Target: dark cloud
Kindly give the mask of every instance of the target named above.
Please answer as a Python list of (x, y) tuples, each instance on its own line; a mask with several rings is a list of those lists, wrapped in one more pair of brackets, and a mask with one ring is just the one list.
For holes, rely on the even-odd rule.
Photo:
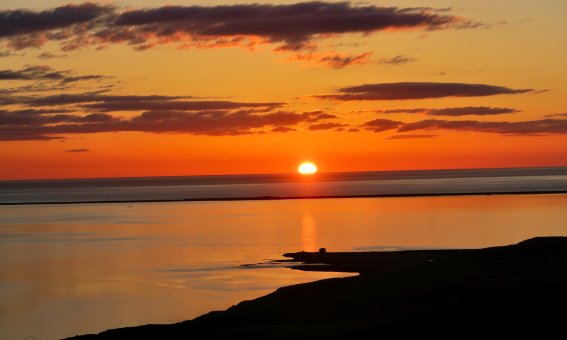
[(341, 69), (348, 66), (356, 65), (360, 65), (368, 63), (372, 53), (368, 52), (354, 55), (335, 54), (323, 56), (318, 59), (318, 63), (329, 66), (329, 67), (337, 69)]
[(149, 111), (127, 118), (118, 117), (100, 113), (95, 113), (87, 115), (70, 115), (66, 114), (54, 115), (10, 115), (0, 116), (0, 140), (26, 140), (49, 139), (55, 135), (132, 131), (160, 133), (181, 133), (201, 135), (237, 135), (261, 132), (256, 129), (269, 129), (275, 132), (286, 132), (294, 130), (292, 126), (303, 123), (310, 123), (322, 120), (329, 119), (329, 115), (319, 112), (312, 112), (298, 113), (282, 111), (261, 113), (250, 110), (193, 112), (165, 110), (166, 111)]
[(116, 8), (89, 3), (77, 5), (68, 5), (42, 11), (17, 10), (0, 12), (0, 38), (4, 38), (13, 49), (42, 46), (46, 41), (62, 41), (63, 49), (68, 50), (87, 45), (100, 45), (122, 43), (128, 44), (138, 49), (146, 49), (158, 44), (177, 42), (198, 47), (247, 46), (256, 43), (277, 43), (279, 50), (297, 50), (312, 47), (315, 41), (331, 35), (354, 33), (368, 34), (372, 32), (415, 29), (426, 30), (473, 27), (477, 24), (449, 14), (444, 10), (437, 10), (430, 8), (411, 8), (379, 7), (372, 5), (353, 5), (348, 2), (332, 2), (315, 1), (292, 4), (245, 4), (214, 6), (169, 6), (154, 8), (129, 10), (120, 12)]
[(297, 129), (285, 126), (278, 126), (270, 130), (271, 132), (282, 133), (292, 132), (297, 131)]
[(390, 136), (384, 139), (392, 140), (403, 139), (425, 139), (437, 137), (437, 135), (429, 134), (405, 134), (403, 135), (396, 135)]
[(420, 108), (411, 108), (407, 109), (399, 109), (379, 110), (375, 112), (388, 114), (407, 113), (424, 113), (428, 111), (430, 109)]
[(73, 5), (71, 4), (44, 11), (35, 12), (27, 10), (8, 10), (0, 11), (0, 37), (6, 37), (27, 34), (37, 32), (44, 32), (68, 27), (79, 24), (90, 22), (99, 17), (112, 11), (112, 7), (98, 5), (91, 3), (83, 3), (85, 4)]
[(549, 114), (544, 117), (546, 118), (567, 118), (567, 113), (559, 113), (555, 114)]
[[(90, 103), (103, 103), (126, 102), (141, 102), (170, 101), (191, 98), (190, 96), (173, 96), (151, 95), (110, 95), (93, 92), (88, 93), (72, 94), (61, 94), (39, 97), (30, 97), (22, 98), (12, 97), (11, 103), (15, 103), (13, 102), (34, 106), (51, 106), (66, 105)], [(3, 98), (6, 102), (10, 102), (8, 97), (0, 98), (0, 106)]]
[(388, 58), (384, 58), (379, 61), (379, 64), (397, 65), (401, 65), (409, 63), (415, 61), (416, 59), (402, 55), (398, 55), (393, 57)]
[(90, 150), (85, 148), (81, 148), (79, 149), (72, 149), (66, 150), (63, 152), (70, 153), (81, 153), (90, 152)]
[(308, 129), (312, 131), (330, 130), (331, 129), (343, 128), (349, 126), (348, 124), (344, 124), (332, 122), (328, 122), (324, 123), (314, 124), (308, 126)]
[(503, 94), (516, 94), (534, 91), (530, 89), (512, 89), (506, 87), (482, 84), (450, 83), (422, 82), (402, 82), (400, 83), (390, 83), (368, 84), (357, 86), (343, 88), (339, 89), (337, 94), (314, 96), (321, 99), (330, 99), (347, 101), (352, 100), (395, 100), (418, 99), (450, 97), (472, 97), (487, 96)]
[(44, 60), (60, 58), (66, 57), (68, 55), (62, 54), (55, 54), (48, 52), (44, 52), (40, 54), (39, 53), (38, 58)]
[(406, 132), (420, 130), (435, 130), (442, 129), (458, 131), (471, 131), (478, 132), (495, 133), (508, 135), (513, 134), (521, 135), (538, 134), (562, 134), (567, 133), (567, 119), (546, 119), (527, 121), (503, 122), (479, 121), (474, 120), (452, 121), (431, 119), (417, 122), (404, 124), (397, 130), (400, 132)]
[(477, 115), (481, 116), (507, 114), (519, 112), (518, 110), (509, 108), (487, 107), (482, 106), (480, 107), (461, 107), (449, 108), (435, 109), (431, 109), (426, 112), (427, 115), (436, 116), (456, 116)]
[(441, 108), (434, 109), (420, 108), (397, 109), (383, 110), (377, 111), (377, 112), (389, 114), (398, 113), (416, 113), (429, 115), (434, 116), (457, 116), (476, 115), (480, 116), (495, 115), (514, 113), (519, 112), (519, 110), (510, 108), (490, 107), (480, 106), (478, 107), (463, 107)]
[(380, 132), (395, 129), (403, 125), (403, 123), (404, 122), (385, 119), (375, 119), (362, 124), (362, 128), (375, 132)]
[(38, 134), (27, 134), (22, 130), (6, 130), (0, 127), (0, 141), (40, 141), (61, 140), (65, 137), (55, 136), (50, 136)]
[(0, 110), (0, 115), (6, 114), (17, 115), (35, 115), (56, 114), (60, 114), (73, 112), (72, 110), (64, 109), (23, 109), (21, 110)]
[(318, 122), (324, 120), (333, 119), (337, 118), (337, 116), (332, 114), (330, 114), (320, 110), (316, 110), (318, 111), (311, 111), (302, 113), (302, 116), (305, 117), (306, 122)]
[(112, 7), (88, 3), (76, 5), (71, 4), (47, 10), (34, 12), (29, 10), (8, 10), (0, 11), (0, 38), (7, 39), (9, 46), (14, 49), (22, 49), (32, 47), (38, 47), (50, 40), (67, 40), (72, 37), (79, 38), (88, 32), (101, 24), (98, 19), (112, 14), (114, 10)]
[[(134, 95), (114, 95), (103, 92), (88, 92), (75, 94), (62, 94), (42, 96), (35, 95), (23, 96), (0, 95), (0, 105), (21, 107), (16, 110), (0, 109), (0, 140), (48, 140), (55, 136), (74, 134), (129, 131), (163, 133), (179, 133), (209, 135), (232, 135), (295, 131), (298, 124), (306, 125), (334, 120), (337, 116), (321, 110), (304, 112), (275, 111), (287, 104), (274, 102), (256, 103), (212, 100), (208, 101), (196, 101), (190, 96)], [(122, 111), (137, 111), (142, 113), (125, 115)]]
[(314, 66), (329, 67), (329, 68), (340, 69), (350, 66), (357, 65), (363, 65), (368, 63), (373, 52), (369, 52), (357, 54), (350, 54), (330, 52), (326, 53), (310, 52), (298, 52), (291, 55), (286, 61), (296, 61), (305, 62)]
[(113, 99), (112, 101), (105, 101), (97, 103), (83, 105), (84, 108), (93, 109), (103, 111), (133, 111), (156, 110), (194, 111), (213, 110), (221, 110), (241, 108), (267, 107), (270, 108), (278, 107), (283, 105), (283, 103), (246, 103), (226, 101), (192, 101), (148, 100), (150, 101), (135, 99), (137, 100), (118, 101)]
[(40, 66), (31, 66), (18, 70), (0, 70), (0, 80), (12, 80), (35, 81), (41, 80), (46, 81), (57, 81), (63, 84), (87, 80), (98, 80), (106, 78), (106, 77), (99, 75), (90, 75), (74, 76), (71, 71), (59, 71), (47, 66), (38, 65)]
[(82, 123), (109, 122), (117, 119), (116, 117), (101, 113), (95, 113), (84, 115), (59, 114), (53, 114), (47, 110), (26, 110), (8, 111), (0, 110), (0, 126), (38, 126), (50, 124), (65, 123)]
[(122, 32), (115, 29), (109, 33), (113, 40), (122, 39), (134, 45), (142, 45), (147, 43), (140, 40), (140, 36), (175, 37), (183, 34), (193, 38), (214, 39), (221, 37), (250, 36), (259, 37), (271, 42), (284, 43), (280, 48), (297, 50), (309, 45), (315, 36), (334, 34), (355, 33), (369, 33), (374, 31), (417, 28), (431, 30), (459, 26), (463, 21), (451, 15), (441, 14), (429, 9), (420, 9), (368, 6), (354, 6), (347, 2), (333, 3), (315, 1), (292, 4), (279, 5), (263, 4), (212, 6), (170, 6), (152, 9), (127, 11), (119, 16), (115, 22), (115, 26), (123, 28)]

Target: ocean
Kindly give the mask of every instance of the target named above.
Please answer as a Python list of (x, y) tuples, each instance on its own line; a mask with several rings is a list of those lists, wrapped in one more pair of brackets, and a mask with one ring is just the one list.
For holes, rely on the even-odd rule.
[[(474, 248), (512, 244), (536, 236), (567, 236), (567, 168), (535, 168), (531, 169), (494, 169), (323, 174), (307, 178), (290, 175), (262, 175), (24, 181), (0, 181), (0, 271), (0, 338), (57, 338), (141, 324), (177, 322), (267, 294), (282, 286), (346, 275), (337, 273), (300, 272), (286, 268), (275, 262), (283, 253), (304, 250), (312, 252), (323, 246), (330, 251), (383, 251), (415, 249)], [(460, 194), (488, 192), (492, 195), (418, 196), (422, 194)], [(327, 197), (306, 199), (250, 199), (261, 198)], [(331, 198), (335, 196), (366, 196), (383, 197)]]
[(398, 195), (451, 194), (476, 193), (551, 192), (567, 191), (567, 167), (551, 167), (545, 168), (475, 169), (449, 170), (391, 171), (344, 173), (321, 173), (314, 176), (304, 176), (297, 174), (245, 175), (197, 176), (91, 179), (45, 180), (23, 181), (0, 181), (0, 204), (15, 203), (97, 202), (142, 201), (161, 201), (227, 199), (320, 197), (379, 195), (385, 196)]

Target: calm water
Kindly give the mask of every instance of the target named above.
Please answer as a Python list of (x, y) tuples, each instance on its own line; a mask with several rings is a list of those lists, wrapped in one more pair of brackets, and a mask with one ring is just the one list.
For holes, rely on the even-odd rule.
[(332, 251), (369, 250), (416, 248), (467, 248), (511, 244), (534, 236), (551, 235), (567, 235), (567, 194), (514, 196), (381, 198), (222, 202), (190, 202), (168, 203), (0, 206), (0, 338), (46, 337), (54, 338), (88, 332), (97, 332), (108, 328), (150, 323), (165, 323), (185, 320), (212, 310), (223, 309), (242, 300), (254, 298), (268, 293), (280, 286), (332, 276), (337, 274), (308, 273), (267, 266), (242, 266), (280, 258), (281, 253), (298, 250), (313, 250), (323, 246)]
[[(189, 319), (210, 311), (224, 309), (238, 302), (267, 294), (282, 286), (324, 278), (340, 276), (344, 274), (299, 272), (266, 263), (286, 252), (303, 250), (312, 251), (324, 246), (331, 251), (348, 251), (435, 248), (472, 248), (511, 244), (534, 236), (567, 235), (567, 194), (526, 195), (286, 200), (278, 201), (189, 202), (0, 206), (0, 338), (56, 338), (120, 327), (151, 323), (168, 323)], [(450, 183), (469, 189), (490, 187), (492, 191), (524, 188), (563, 190), (567, 188), (564, 167), (526, 173), (512, 169), (498, 173), (493, 170), (470, 173), (420, 173), (417, 179), (415, 174), (399, 173), (377, 179), (375, 173), (368, 175), (357, 174), (352, 178), (324, 178), (316, 181), (256, 180), (240, 176), (218, 178), (191, 183), (185, 178), (155, 179), (117, 180), (112, 185), (84, 179), (79, 186), (71, 181), (3, 182), (0, 186), (0, 197), (5, 203), (17, 197), (33, 201), (91, 197), (115, 198), (130, 191), (148, 197), (160, 192), (170, 195), (181, 188), (184, 196), (198, 186), (202, 191), (225, 196), (231, 193), (255, 195), (262, 191), (281, 193), (273, 188), (307, 191), (326, 189), (343, 194), (387, 189), (397, 193), (407, 190), (446, 189)]]
[(148, 200), (175, 200), (207, 198), (235, 198), (268, 196), (279, 197), (411, 194), (509, 192), (543, 191), (550, 192), (567, 191), (567, 167), (544, 168), (486, 169), (457, 170), (393, 171), (346, 173), (321, 173), (314, 176), (302, 176), (295, 174), (167, 177), (59, 180), (19, 181), (0, 181), (0, 203), (63, 202), (86, 202)]

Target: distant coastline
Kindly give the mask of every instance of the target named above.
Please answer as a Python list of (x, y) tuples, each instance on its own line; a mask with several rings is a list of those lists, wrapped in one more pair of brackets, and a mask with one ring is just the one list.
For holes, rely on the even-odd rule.
[(251, 201), (310, 199), (413, 197), (532, 194), (553, 194), (567, 193), (567, 167), (542, 168), (474, 169), (444, 170), (430, 170), (324, 173), (308, 176), (296, 174), (200, 176), (176, 177), (149, 177), (18, 181), (0, 181), (0, 205), (45, 204), (180, 202)]
[(436, 169), (402, 170), (359, 171), (349, 172), (320, 172), (312, 177), (305, 177), (295, 173), (251, 174), (233, 174), (160, 176), (122, 177), (63, 178), (39, 179), (0, 179), (0, 188), (15, 185), (20, 186), (24, 184), (29, 184), (35, 186), (40, 185), (65, 184), (74, 185), (79, 184), (96, 186), (107, 183), (115, 183), (137, 185), (152, 184), (156, 181), (172, 185), (181, 184), (242, 184), (272, 182), (332, 181), (360, 181), (376, 179), (417, 179), (440, 178), (495, 177), (518, 176), (549, 175), (567, 175), (567, 166), (550, 166), (548, 167), (517, 167), (481, 168)]
[(156, 203), (179, 202), (218, 202), (241, 201), (264, 201), (287, 200), (324, 199), (346, 199), (369, 198), (399, 198), (422, 197), (470, 196), (515, 195), (534, 195), (557, 194), (567, 194), (567, 190), (561, 190), (557, 191), (537, 191), (485, 192), (425, 193), (396, 194), (354, 195), (313, 196), (267, 196), (245, 197), (225, 197), (173, 199), (165, 199), (161, 200), (157, 199), (139, 200), (112, 200), (90, 201), (73, 201), (51, 202), (28, 202), (0, 203), (0, 206), (35, 205), (59, 205), (82, 204), (108, 204), (131, 203)]

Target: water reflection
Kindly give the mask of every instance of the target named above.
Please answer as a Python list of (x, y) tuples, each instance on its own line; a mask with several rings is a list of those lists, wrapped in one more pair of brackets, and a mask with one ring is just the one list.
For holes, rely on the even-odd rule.
[(311, 214), (306, 212), (302, 218), (301, 230), (301, 234), (302, 250), (309, 252), (317, 251), (318, 248), (317, 243), (317, 230), (316, 223), (314, 218)]
[(182, 321), (213, 310), (223, 310), (239, 302), (267, 294), (281, 286), (335, 276), (335, 274), (294, 271), (282, 268), (246, 266), (280, 258), (281, 254), (300, 250), (315, 251), (321, 246), (333, 251), (411, 249), (422, 248), (474, 248), (511, 244), (536, 236), (567, 235), (567, 195), (527, 195), (520, 196), (435, 197), (219, 202), (142, 203), (133, 205), (109, 204), (0, 206), (0, 339), (41, 337), (58, 338), (84, 333), (100, 332), (105, 329), (151, 323), (168, 323)]

